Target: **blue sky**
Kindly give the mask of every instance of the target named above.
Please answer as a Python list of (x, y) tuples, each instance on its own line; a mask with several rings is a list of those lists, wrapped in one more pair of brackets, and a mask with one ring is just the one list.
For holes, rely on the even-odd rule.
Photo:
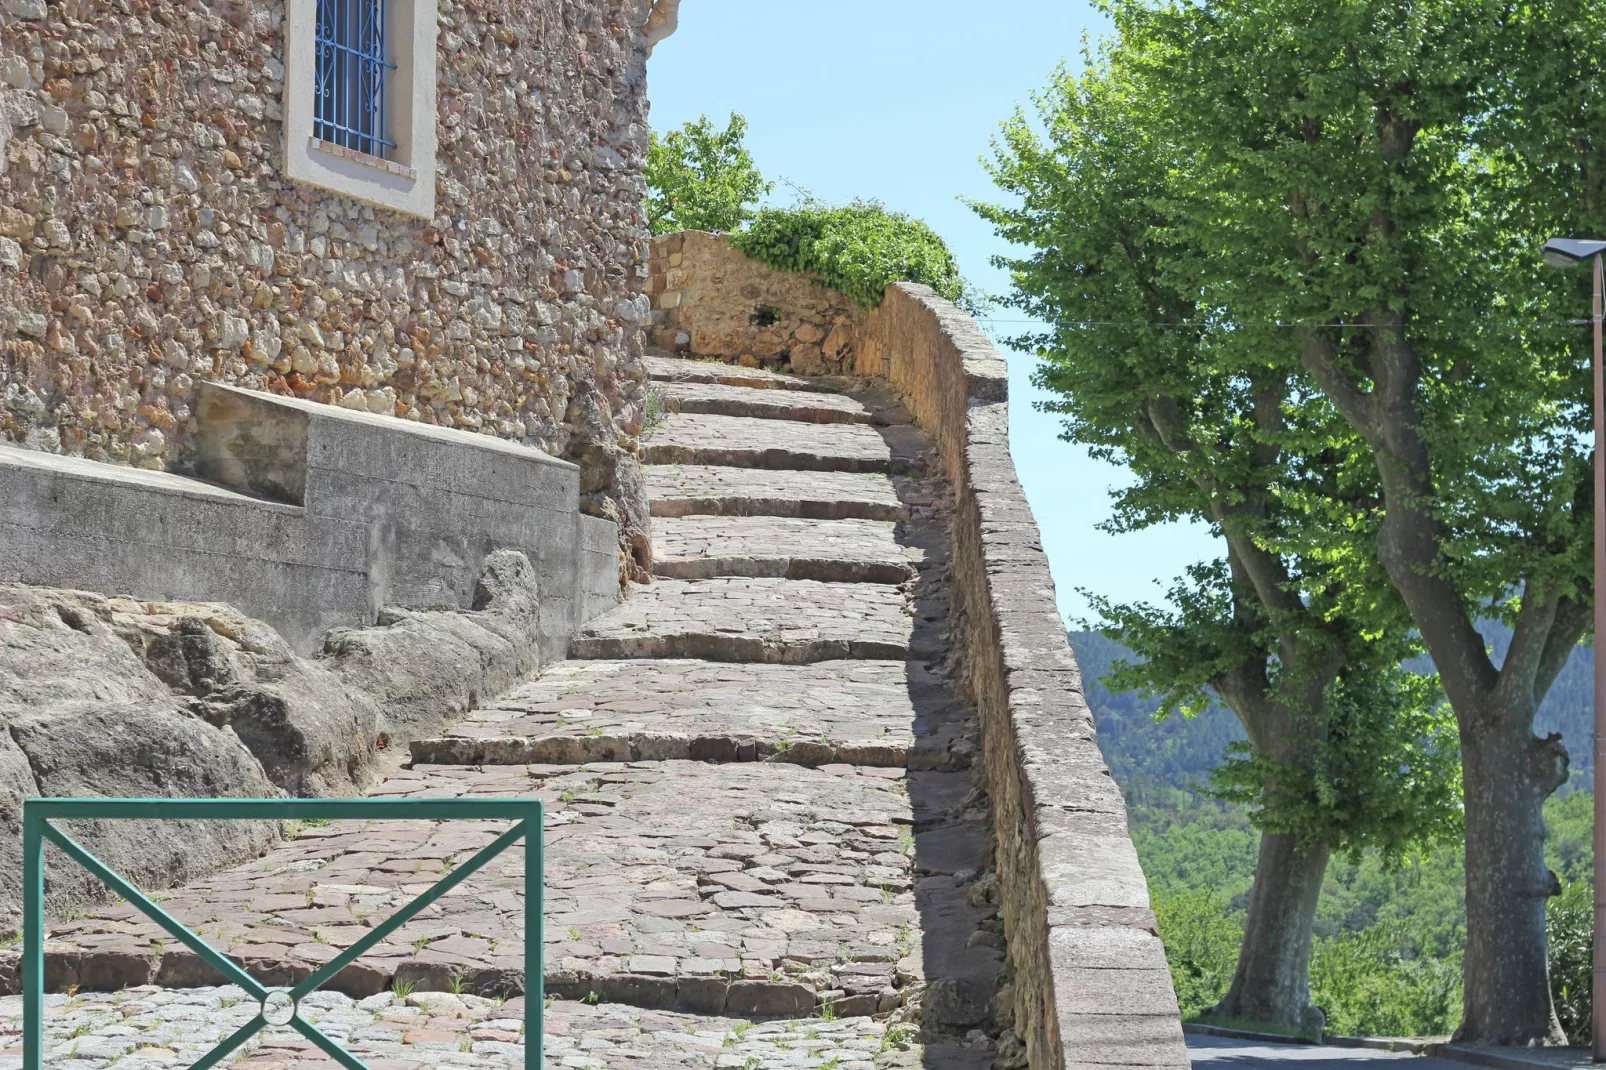
[[(1007, 276), (988, 265), (990, 257), (1009, 249), (959, 198), (997, 199), (980, 160), (1000, 122), (1047, 81), (1058, 64), (1078, 64), (1084, 35), (1102, 30), (1099, 15), (1082, 0), (867, 0), (813, 0), (805, 5), (763, 0), (682, 0), (679, 31), (657, 48), (647, 67), (653, 126), (660, 131), (705, 113), (719, 120), (738, 110), (751, 121), (748, 143), (766, 177), (796, 184), (831, 202), (870, 197), (927, 220), (949, 242), (967, 276), (991, 294), (1007, 289)], [(1122, 536), (1105, 535), (1094, 526), (1109, 515), (1108, 490), (1124, 478), (1121, 470), (1088, 458), (1080, 448), (1058, 440), (1058, 419), (1035, 411), (1029, 377), (1033, 358), (1006, 350), (1011, 372), (1012, 445), (1015, 463), (1041, 527), (1055, 577), (1062, 613), (1075, 619), (1088, 613), (1078, 587), (1120, 599), (1154, 599), (1191, 562), (1214, 553), (1202, 527), (1175, 527)], [(999, 321), (990, 326), (995, 337), (1014, 333), (1021, 325)], [(1019, 314), (1002, 309), (1000, 321)]]

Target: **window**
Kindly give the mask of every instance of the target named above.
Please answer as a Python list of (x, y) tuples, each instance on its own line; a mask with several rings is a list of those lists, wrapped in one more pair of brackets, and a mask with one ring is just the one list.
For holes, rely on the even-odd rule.
[(285, 28), (285, 74), (283, 104), (285, 175), (295, 181), (425, 219), (433, 216), (435, 205), (437, 0), (288, 0)]
[(316, 43), (317, 85), (313, 137), (372, 156), (386, 157), (397, 145), (386, 137), (385, 85), (387, 72), (397, 69), (386, 57), (386, 0), (319, 0)]

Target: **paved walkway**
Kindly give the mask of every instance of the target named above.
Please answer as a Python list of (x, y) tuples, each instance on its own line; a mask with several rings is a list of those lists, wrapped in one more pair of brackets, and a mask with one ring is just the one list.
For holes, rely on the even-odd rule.
[[(988, 1008), (1002, 974), (1002, 929), (986, 868), (988, 807), (972, 771), (978, 727), (947, 681), (947, 489), (932, 474), (924, 440), (890, 396), (720, 365), (656, 358), (649, 363), (670, 415), (645, 441), (660, 578), (576, 637), (568, 660), (413, 750), (413, 765), (379, 787), (380, 796), (541, 795), (546, 801), (548, 1063), (551, 1067), (991, 1067), (997, 1038)], [(518, 1054), (522, 857), (511, 850), (338, 977), (316, 1013), (364, 1050), (374, 1069), (505, 1063)], [(305, 976), (501, 831), (492, 823), (388, 822), (306, 826), (266, 857), (172, 893), (163, 904), (265, 981), (283, 985)], [(49, 1014), (58, 1065), (81, 1070), (180, 1065), (252, 1007), (125, 905), (52, 923), (50, 983), (65, 996)], [(271, 1037), (246, 1055), (253, 1070), (323, 1064), (301, 1045)], [(0, 1000), (0, 1022), (15, 1022), (16, 1007)]]

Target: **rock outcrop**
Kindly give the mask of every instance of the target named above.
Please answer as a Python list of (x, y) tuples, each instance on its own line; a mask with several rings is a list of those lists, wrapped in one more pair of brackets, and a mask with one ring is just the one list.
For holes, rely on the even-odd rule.
[[(0, 587), (0, 724), (7, 730), (0, 738), (0, 930), (15, 931), (21, 920), (21, 802), (29, 796), (263, 796), (279, 792), (233, 731), (216, 728), (194, 717), (140, 656), (144, 641), (178, 625), (180, 618), (134, 602), (83, 593)], [(277, 840), (277, 830), (268, 824), (231, 822), (73, 822), (66, 831), (119, 872), (145, 886), (166, 886), (192, 879), (262, 851)], [(58, 905), (90, 897), (94, 881), (76, 865), (52, 864), (48, 868), (49, 894)]]
[[(403, 755), (411, 739), (437, 733), (454, 719), (533, 672), (539, 663), (539, 596), (533, 568), (522, 553), (500, 550), (486, 559), (472, 611), (385, 611), (379, 627), (332, 632), (323, 658), (299, 659), (275, 631), (225, 605), (157, 603), (91, 593), (0, 585), (0, 798), (0, 931), (14, 931), (20, 916), (20, 802), (30, 796), (236, 797), (344, 795), (358, 792), (373, 780), (388, 747)], [(198, 821), (155, 823), (76, 822), (70, 833), (114, 868), (147, 888), (185, 883), (260, 853), (277, 840), (278, 830), (270, 824)], [(49, 867), (51, 899), (61, 906), (93, 896), (96, 884), (74, 866)]]

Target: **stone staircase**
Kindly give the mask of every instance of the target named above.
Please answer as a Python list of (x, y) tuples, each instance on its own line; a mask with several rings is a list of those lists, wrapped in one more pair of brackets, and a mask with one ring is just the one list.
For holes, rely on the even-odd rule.
[[(412, 743), (412, 763), (375, 792), (387, 797), (541, 795), (548, 803), (545, 856), (549, 1065), (584, 1067), (991, 1067), (998, 1053), (992, 1003), (1005, 978), (997, 893), (988, 872), (991, 825), (976, 756), (977, 718), (946, 680), (950, 500), (923, 438), (889, 392), (722, 365), (650, 356), (647, 364), (668, 416), (645, 439), (659, 578), (577, 635), (566, 660), (437, 737)], [(303, 976), (501, 831), (492, 823), (393, 822), (306, 827), (265, 858), (182, 889), (163, 903), (269, 982), (283, 984)], [(459, 1003), (521, 991), (521, 859), (511, 853), (449, 895), (330, 986), (358, 1000), (349, 1034), (365, 1056), (418, 1061), (420, 1049), (374, 1040), (362, 1014), (383, 1019), (390, 989), (460, 993)], [(201, 987), (219, 979), (124, 906), (52, 925), (52, 988)], [(460, 1051), (492, 1057), (501, 1042), (469, 1034)]]

